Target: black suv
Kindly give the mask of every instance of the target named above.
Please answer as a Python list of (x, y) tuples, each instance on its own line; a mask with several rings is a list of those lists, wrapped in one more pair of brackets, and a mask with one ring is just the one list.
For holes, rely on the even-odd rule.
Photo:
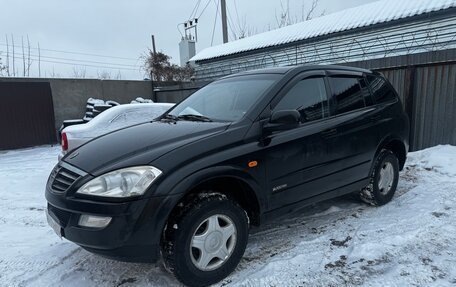
[(336, 66), (300, 66), (251, 71), (226, 77), (207, 85), (154, 121), (120, 130), (95, 139), (65, 156), (55, 168), (49, 178), (46, 191), (48, 222), (58, 234), (92, 252), (113, 258), (132, 261), (156, 261), (161, 255), (166, 267), (183, 283), (193, 286), (205, 286), (221, 280), (233, 271), (243, 255), (247, 242), (250, 225), (258, 225), (271, 218), (286, 214), (316, 202), (354, 192), (371, 205), (383, 205), (391, 200), (396, 190), (399, 170), (403, 168), (408, 150), (409, 122), (398, 96), (388, 81), (379, 74), (367, 70)]

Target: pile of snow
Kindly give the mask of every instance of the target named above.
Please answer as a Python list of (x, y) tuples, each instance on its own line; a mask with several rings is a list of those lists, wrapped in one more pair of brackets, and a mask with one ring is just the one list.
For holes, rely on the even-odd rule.
[[(456, 167), (456, 146), (439, 146), (410, 154), (400, 180), (396, 197), (388, 205), (377, 208), (364, 205), (346, 197), (328, 201), (309, 207), (304, 211), (253, 229), (245, 255), (236, 271), (217, 286), (456, 286), (456, 280)], [(56, 161), (59, 147), (41, 147), (30, 149), (0, 153), (0, 267), (0, 286), (181, 286), (159, 266), (118, 262), (110, 260), (88, 253), (65, 239), (61, 241), (47, 225), (44, 213), (45, 206), (44, 191), (47, 177)]]
[(131, 104), (146, 103), (154, 103), (153, 100), (149, 99), (145, 99), (141, 97), (137, 97), (136, 99), (131, 101)]

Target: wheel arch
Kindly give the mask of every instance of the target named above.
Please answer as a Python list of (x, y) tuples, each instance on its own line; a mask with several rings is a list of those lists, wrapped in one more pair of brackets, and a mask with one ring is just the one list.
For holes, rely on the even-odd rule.
[(247, 213), (252, 224), (256, 225), (260, 225), (260, 216), (265, 209), (266, 199), (262, 194), (260, 184), (249, 174), (245, 171), (232, 166), (220, 166), (218, 167), (213, 167), (199, 171), (186, 178), (176, 185), (172, 193), (176, 194), (180, 194), (180, 199), (176, 206), (181, 202), (186, 200), (189, 197), (202, 191), (215, 191), (221, 193), (238, 202)]
[(375, 159), (382, 149), (387, 149), (391, 151), (395, 154), (398, 159), (399, 163), (399, 168), (401, 171), (404, 167), (407, 155), (407, 147), (403, 140), (402, 140), (398, 137), (389, 136), (389, 137), (384, 138), (378, 146), (375, 154), (374, 159), (375, 161)]
[[(260, 221), (261, 215), (264, 211), (266, 202), (266, 197), (261, 195), (261, 188), (254, 178), (244, 171), (230, 166), (219, 166), (205, 169), (197, 172), (185, 178), (175, 185), (169, 194), (172, 195), (173, 201), (167, 203), (166, 211), (162, 210), (161, 215), (165, 219), (157, 227), (161, 228), (162, 232), (161, 238), (163, 238), (163, 233), (166, 229), (169, 218), (181, 208), (185, 202), (191, 200), (194, 196), (202, 191), (215, 191), (224, 194), (238, 203), (246, 212), (249, 218), (250, 224), (256, 225), (260, 225)], [(214, 190), (219, 187), (222, 190)]]

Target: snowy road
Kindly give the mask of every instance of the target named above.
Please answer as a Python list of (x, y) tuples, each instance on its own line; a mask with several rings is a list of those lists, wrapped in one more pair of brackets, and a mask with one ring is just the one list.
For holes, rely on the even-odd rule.
[[(379, 208), (370, 207), (347, 198), (332, 200), (313, 206), (305, 211), (252, 231), (246, 253), (237, 270), (219, 285), (230, 286), (456, 286), (456, 147), (441, 146), (408, 155), (406, 170), (402, 172), (397, 195), (390, 204)], [(32, 149), (0, 153), (0, 286), (179, 286), (178, 282), (160, 268), (153, 265), (116, 262), (93, 255), (65, 240), (61, 241), (47, 225), (44, 213), (45, 204), (44, 189), (47, 177), (57, 160), (58, 148), (41, 147)]]

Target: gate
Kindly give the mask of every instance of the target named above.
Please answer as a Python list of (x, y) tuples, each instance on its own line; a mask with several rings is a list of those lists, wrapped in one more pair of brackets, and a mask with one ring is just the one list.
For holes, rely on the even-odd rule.
[(0, 150), (22, 148), (46, 144), (56, 143), (56, 139), (53, 104), (50, 84), (47, 82), (6, 82), (0, 81)]

